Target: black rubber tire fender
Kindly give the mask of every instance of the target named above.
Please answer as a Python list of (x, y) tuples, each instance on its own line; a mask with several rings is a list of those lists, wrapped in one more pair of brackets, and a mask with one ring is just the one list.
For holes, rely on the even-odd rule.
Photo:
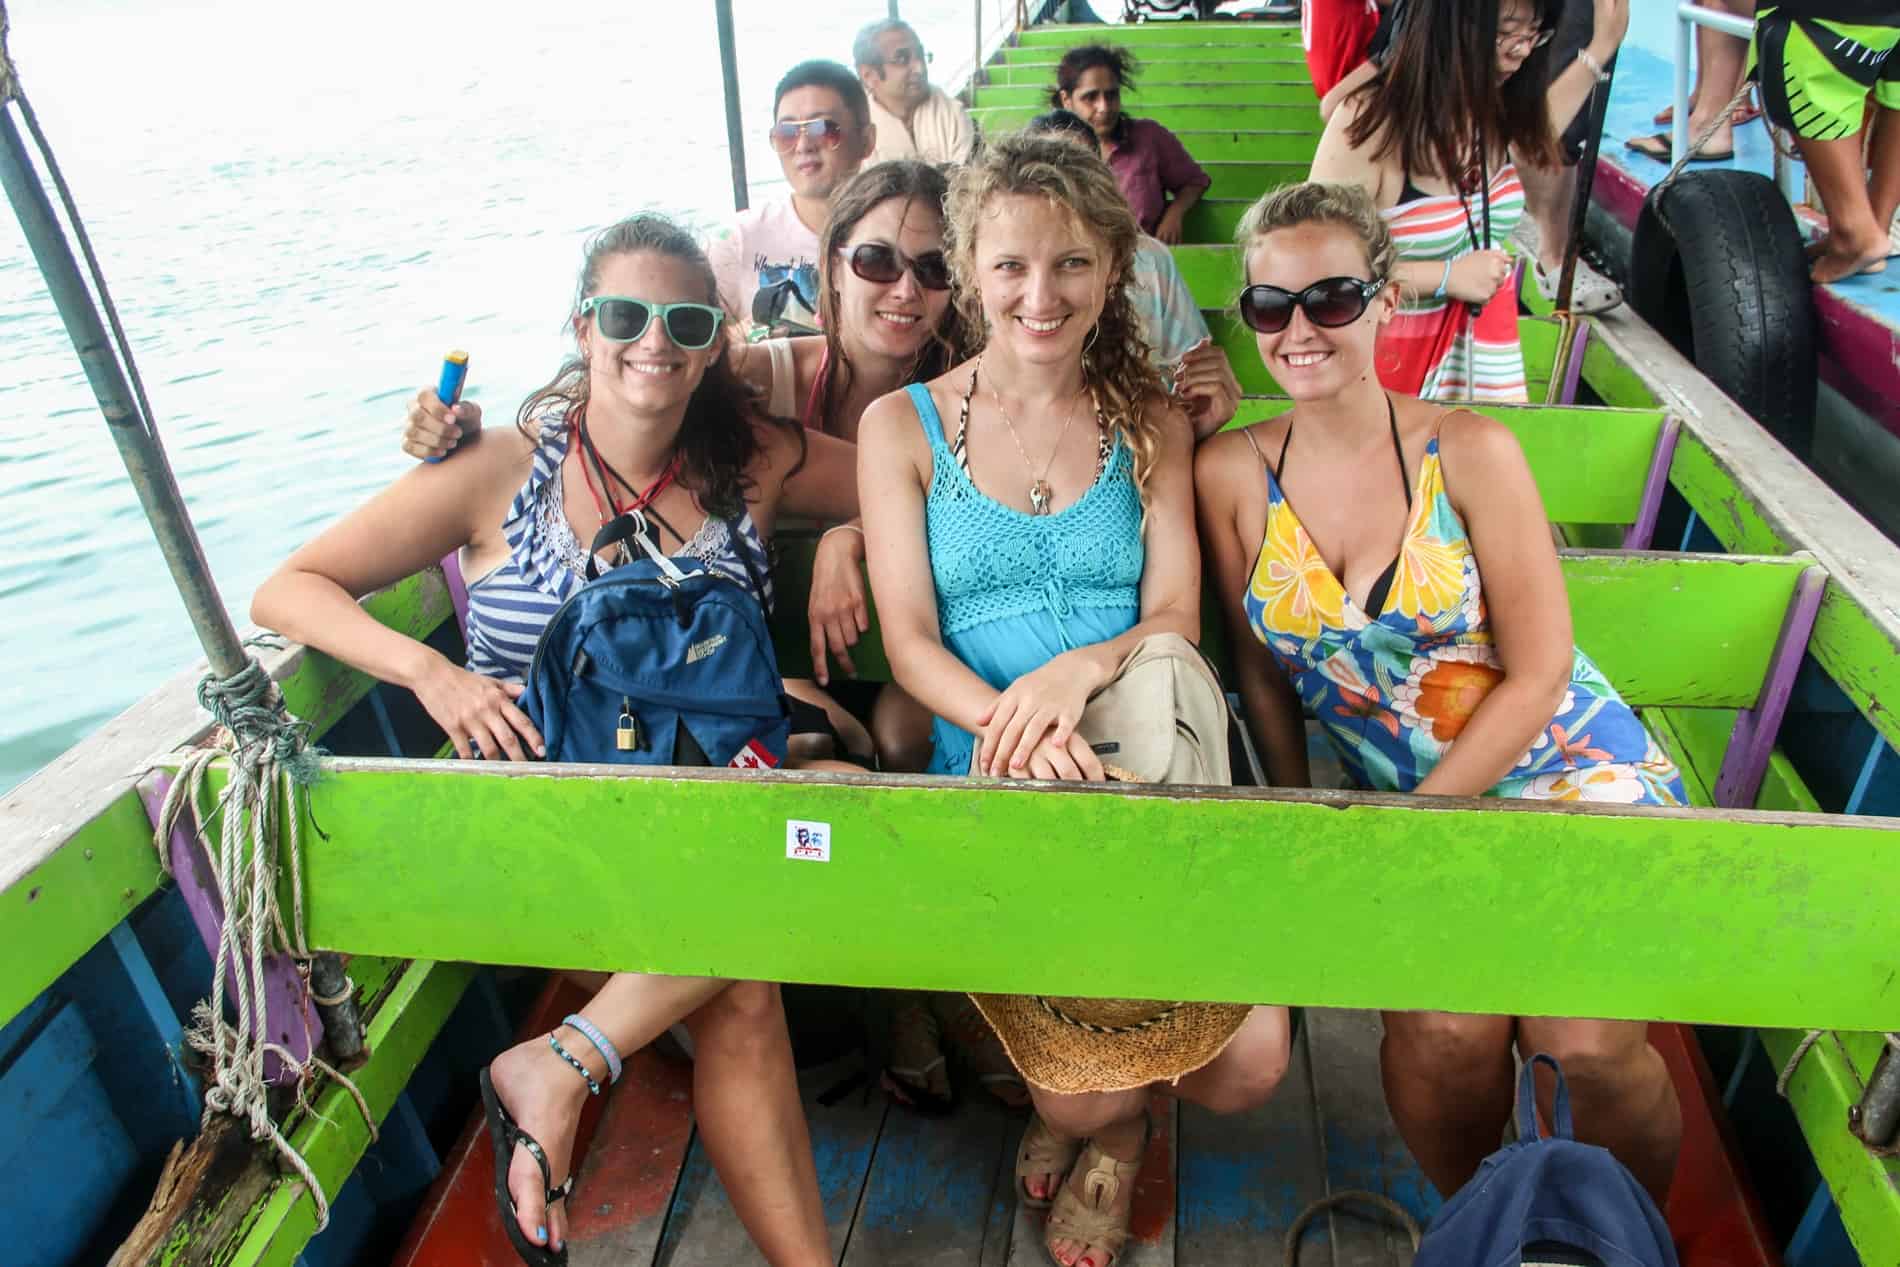
[(1795, 454), (1806, 459), (1812, 448), (1817, 387), (1816, 318), (1803, 241), (1787, 202), (1773, 181), (1752, 172), (1723, 169), (1687, 172), (1645, 200), (1633, 237), (1627, 297), (1634, 310), (1661, 333), (1717, 386)]

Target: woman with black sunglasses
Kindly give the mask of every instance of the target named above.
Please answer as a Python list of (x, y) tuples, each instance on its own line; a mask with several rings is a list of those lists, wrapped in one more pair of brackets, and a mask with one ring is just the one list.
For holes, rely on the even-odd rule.
[[(516, 703), (539, 634), (565, 597), (585, 581), (589, 542), (606, 522), (634, 507), (642, 510), (666, 552), (748, 586), (780, 513), (842, 521), (857, 514), (852, 446), (768, 417), (729, 367), (714, 273), (693, 237), (661, 216), (639, 215), (603, 231), (589, 247), (571, 319), (579, 353), (522, 405), (516, 427), (464, 443), (453, 460), (418, 466), (295, 553), (255, 594), (253, 619), (386, 682), (409, 688), (464, 758), (525, 760), (544, 751), (540, 735)], [(587, 1097), (619, 1075), (621, 1060), (682, 1019), (695, 1041), (695, 1117), (702, 1138), (742, 1221), (769, 1263), (828, 1264), (832, 1259), (778, 988), (755, 982), (617, 974), (606, 979), (588, 1005), (555, 1030), (502, 1053), (483, 1074), (484, 1101), (498, 1147), (498, 1216), (525, 1262), (563, 1264), (573, 1135)], [(459, 550), (469, 589), (466, 667), (369, 616), (356, 600)], [(549, 866), (561, 866), (558, 841), (550, 841)]]
[[(1311, 179), (1361, 184), (1389, 221), (1400, 258), (1393, 275), (1402, 301), (1382, 343), (1377, 371), (1388, 388), (1433, 399), (1527, 400), (1527, 384), (1517, 326), (1516, 262), (1507, 247), (1526, 206), (1518, 163), (1551, 170), (1559, 164), (1559, 137), (1596, 89), (1629, 24), (1629, 0), (1435, 0), (1430, 11), (1402, 24), (1395, 48), (1371, 80), (1331, 114), (1311, 169)], [(1593, 4), (1593, 38), (1564, 65), (1552, 65), (1552, 35), (1566, 5)]]
[[(1504, 426), (1465, 409), (1444, 409), (1383, 388), (1375, 369), (1375, 347), (1398, 308), (1397, 247), (1369, 195), (1357, 186), (1314, 182), (1281, 189), (1254, 206), (1241, 224), (1247, 283), (1239, 307), (1267, 367), (1295, 403), (1285, 414), (1204, 442), (1194, 462), (1201, 541), (1220, 591), (1249, 729), (1276, 785), (1310, 784), (1304, 712), (1315, 717), (1356, 785), (1389, 792), (1676, 805), (1685, 801), (1679, 773), (1573, 639), (1567, 594), (1538, 492), (1516, 439)], [(1613, 1150), (1661, 1203), (1667, 1193), (1681, 1131), (1672, 1085), (1641, 1023), (1388, 1012), (1381, 1062), (1393, 1119), (1431, 1181), (1448, 1197), (1495, 1147), (1513, 1100), (1512, 1046), (1559, 1056), (1569, 1077), (1581, 1135)]]

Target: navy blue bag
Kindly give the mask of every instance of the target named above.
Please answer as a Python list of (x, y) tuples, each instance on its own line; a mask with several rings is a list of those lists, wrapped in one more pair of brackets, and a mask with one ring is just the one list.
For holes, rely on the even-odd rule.
[[(1539, 1053), (1526, 1063), (1520, 1080), (1517, 1104), (1518, 1140), (1488, 1157), (1476, 1175), (1440, 1210), (1418, 1248), (1412, 1267), (1513, 1267), (1548, 1264), (1569, 1267), (1678, 1267), (1678, 1260), (1665, 1221), (1645, 1189), (1606, 1149), (1576, 1142), (1566, 1082), (1556, 1059)], [(1552, 1135), (1539, 1135), (1533, 1074), (1537, 1063), (1547, 1063), (1556, 1076)]]
[[(764, 590), (733, 524), (729, 526), (754, 591), (706, 569), (688, 573), (655, 546), (638, 511), (621, 515), (602, 529), (589, 551), (588, 581), (559, 607), (540, 637), (519, 704), (542, 733), (549, 761), (651, 765), (778, 766), (786, 756), (789, 721), (775, 652), (764, 614)], [(600, 576), (592, 556), (615, 542), (630, 542), (646, 554)]]

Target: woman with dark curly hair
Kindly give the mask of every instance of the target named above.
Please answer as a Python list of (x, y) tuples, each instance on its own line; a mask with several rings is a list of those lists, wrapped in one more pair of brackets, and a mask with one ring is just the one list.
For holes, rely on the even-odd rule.
[[(661, 216), (639, 215), (604, 230), (589, 246), (571, 319), (579, 350), (520, 410), (517, 427), (467, 441), (454, 461), (418, 466), (295, 553), (256, 593), (254, 619), (379, 679), (409, 688), (463, 757), (522, 760), (543, 753), (542, 737), (515, 702), (540, 633), (561, 602), (585, 581), (589, 540), (623, 509), (642, 507), (664, 551), (742, 583), (765, 563), (764, 545), (780, 512), (842, 521), (857, 514), (850, 445), (769, 417), (729, 368), (713, 271), (692, 236)], [(636, 1050), (682, 1019), (694, 1039), (696, 1123), (740, 1217), (768, 1261), (782, 1264), (832, 1261), (778, 987), (766, 983), (624, 974), (610, 976), (589, 1004), (555, 1030), (503, 1052), (483, 1074), (483, 1091), (508, 1196), (498, 1216), (528, 1263), (564, 1263), (571, 1153), (581, 1108)], [(466, 668), (365, 613), (356, 600), (459, 549), (469, 589)]]
[(1057, 85), (1048, 96), (1052, 106), (1078, 115), (1093, 128), (1102, 146), (1102, 152), (1142, 230), (1172, 246), (1181, 243), (1185, 217), (1211, 184), (1211, 177), (1193, 160), (1175, 134), (1156, 121), (1123, 114), (1122, 92), (1133, 85), (1139, 62), (1124, 48), (1096, 44), (1072, 48), (1057, 66)]
[[(1192, 429), (1152, 366), (1124, 287), (1140, 231), (1101, 159), (1060, 139), (1009, 134), (954, 176), (945, 214), (957, 297), (969, 329), (986, 331), (979, 356), (872, 404), (859, 426), (859, 473), (871, 580), (895, 679), (937, 717), (930, 773), (1102, 780), (1102, 762), (1075, 730), (1086, 701), (1144, 636), (1167, 633), (1198, 640), (1200, 559), (1193, 524)], [(1155, 1039), (1157, 1062), (1111, 1070), (1109, 1080), (1066, 1081), (1011, 1047), (1037, 1109), (1016, 1163), (1020, 1200), (1051, 1209), (1044, 1241), (1059, 1264), (1103, 1267), (1124, 1245), (1152, 1083), (1173, 1080), (1173, 1093), (1227, 1113), (1263, 1103), (1286, 1068), (1289, 1034), (1285, 1008), (1236, 1006), (1209, 1020), (1193, 1046)]]

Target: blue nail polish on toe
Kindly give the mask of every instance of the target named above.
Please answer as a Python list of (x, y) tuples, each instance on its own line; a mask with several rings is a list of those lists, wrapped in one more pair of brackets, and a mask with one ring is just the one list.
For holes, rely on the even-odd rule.
[(547, 1231), (545, 1227), (537, 1227), (535, 1234), (536, 1242), (545, 1242), (547, 1239)]

